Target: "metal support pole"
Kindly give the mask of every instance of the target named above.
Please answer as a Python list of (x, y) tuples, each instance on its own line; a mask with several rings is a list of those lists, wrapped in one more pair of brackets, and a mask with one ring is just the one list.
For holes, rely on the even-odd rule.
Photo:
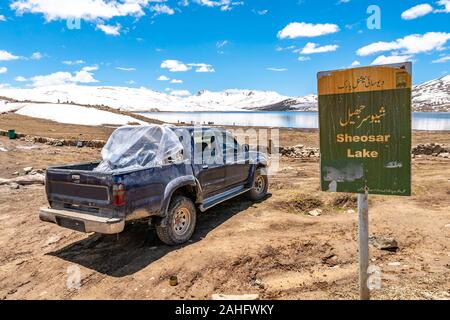
[(367, 272), (369, 264), (368, 232), (369, 221), (368, 218), (368, 193), (366, 189), (366, 192), (362, 194), (358, 194), (358, 219), (359, 251), (359, 276), (360, 298), (362, 300), (370, 300), (370, 292), (368, 286), (367, 287), (368, 274)]

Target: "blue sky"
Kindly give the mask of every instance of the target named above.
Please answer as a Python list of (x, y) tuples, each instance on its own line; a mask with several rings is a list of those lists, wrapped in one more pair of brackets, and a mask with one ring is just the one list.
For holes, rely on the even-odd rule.
[[(450, 0), (429, 1), (295, 0), (272, 1), (264, 0), (152, 0), (0, 0), (0, 82), (1, 86), (28, 87), (64, 83), (142, 87), (184, 95), (186, 90), (193, 94), (202, 89), (217, 91), (231, 88), (273, 90), (282, 94), (296, 96), (316, 92), (316, 72), (324, 70), (337, 69), (354, 65), (365, 65), (413, 60), (414, 83), (419, 83), (446, 75), (450, 70)], [(367, 22), (369, 5), (377, 5), (380, 9), (380, 29), (368, 29)], [(76, 19), (80, 19), (80, 29), (76, 28)]]

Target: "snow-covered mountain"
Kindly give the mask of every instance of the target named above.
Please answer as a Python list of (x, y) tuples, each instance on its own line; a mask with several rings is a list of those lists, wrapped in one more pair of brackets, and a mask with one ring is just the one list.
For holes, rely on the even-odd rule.
[(260, 110), (298, 110), (305, 111), (317, 109), (317, 98), (313, 95), (295, 98), (281, 95), (273, 91), (266, 91), (231, 89), (220, 92), (215, 92), (203, 90), (193, 95), (183, 96), (178, 96), (167, 93), (155, 91), (145, 88), (111, 87), (99, 86), (60, 85), (60, 86), (29, 88), (0, 88), (0, 97), (4, 97), (18, 101), (48, 102), (55, 103), (70, 103), (84, 105), (103, 105), (122, 110), (131, 111), (237, 111)]
[(5, 97), (21, 101), (27, 101), (61, 103), (72, 103), (84, 105), (103, 105), (122, 110), (131, 111), (242, 111), (263, 108), (270, 105), (293, 99), (271, 91), (240, 90), (232, 89), (221, 92), (201, 91), (194, 95), (178, 96), (142, 88), (65, 85), (60, 86), (29, 88), (0, 88), (0, 97)]
[(413, 88), (412, 96), (413, 110), (416, 111), (433, 111), (450, 112), (450, 74), (441, 78), (425, 82), (425, 83), (418, 85)]
[[(63, 85), (59, 86), (30, 88), (0, 88), (0, 101), (2, 97), (20, 101), (25, 101), (59, 103), (68, 103), (84, 105), (102, 105), (121, 110), (134, 112), (139, 111), (248, 111), (253, 110), (268, 111), (272, 110), (283, 111), (293, 110), (298, 111), (317, 111), (317, 96), (313, 94), (301, 97), (293, 97), (285, 96), (273, 91), (266, 91), (231, 89), (219, 92), (203, 90), (193, 95), (181, 96), (169, 93), (155, 91), (145, 88), (137, 88), (102, 86)], [(415, 86), (413, 90), (413, 111), (450, 111), (450, 75)]]

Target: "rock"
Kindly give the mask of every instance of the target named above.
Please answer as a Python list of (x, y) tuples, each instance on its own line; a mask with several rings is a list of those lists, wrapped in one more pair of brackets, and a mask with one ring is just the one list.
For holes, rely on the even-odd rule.
[(355, 212), (355, 210), (351, 209), (347, 210), (347, 213), (350, 214), (354, 214)]
[(320, 216), (322, 214), (322, 210), (320, 209), (315, 209), (308, 212), (308, 214), (312, 216)]
[(47, 240), (45, 244), (47, 246), (55, 243), (59, 241), (60, 239), (61, 241), (61, 236), (57, 235), (53, 235), (51, 236), (47, 239)]
[(376, 248), (382, 250), (392, 251), (396, 251), (398, 249), (398, 245), (397, 241), (393, 238), (392, 237), (380, 236), (370, 236), (369, 239), (369, 244), (370, 244)]
[(448, 152), (444, 152), (446, 153), (441, 153), (437, 156), (444, 158), (450, 158), (450, 153)]
[(33, 170), (33, 167), (29, 166), (31, 167), (27, 167), (23, 168), (23, 170), (25, 173), (26, 174), (27, 174)]
[(9, 185), (15, 183), (21, 185), (43, 184), (45, 184), (45, 176), (42, 174), (36, 173), (35, 175), (31, 175), (21, 176), (9, 179), (0, 179), (0, 185), (4, 184), (8, 184)]
[(445, 226), (446, 228), (450, 228), (450, 224), (446, 224)]
[(399, 262), (392, 262), (387, 264), (390, 266), (399, 266), (402, 264)]
[(283, 156), (294, 158), (306, 158), (315, 157), (315, 158), (319, 157), (319, 150), (318, 148), (310, 147), (305, 147), (302, 145), (295, 145), (297, 146), (283, 147), (279, 147), (279, 153)]
[[(429, 144), (420, 144), (416, 146), (412, 149), (412, 154), (415, 155), (423, 155), (440, 156), (441, 154), (445, 154), (450, 153), (450, 146), (445, 144), (427, 143)], [(443, 156), (444, 158), (447, 156)]]
[(12, 190), (15, 190), (20, 188), (20, 185), (16, 183), (10, 183), (9, 186)]
[(212, 300), (259, 300), (259, 295), (257, 294), (250, 294), (234, 295), (216, 294), (212, 294), (211, 299)]
[(29, 174), (32, 175), (39, 174), (43, 174), (44, 172), (44, 170), (40, 169), (34, 169), (30, 171)]
[(12, 174), (13, 175), (19, 175), (19, 172), (17, 171)]
[(83, 147), (83, 142), (81, 141), (77, 141), (76, 146), (76, 147), (80, 148)]

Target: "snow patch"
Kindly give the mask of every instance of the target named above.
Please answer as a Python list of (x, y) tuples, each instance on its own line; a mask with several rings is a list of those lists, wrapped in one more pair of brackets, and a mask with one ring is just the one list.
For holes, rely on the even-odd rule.
[(117, 114), (93, 108), (78, 106), (79, 105), (63, 104), (37, 103), (31, 103), (17, 104), (11, 103), (11, 105), (18, 105), (20, 106), (16, 112), (18, 114), (26, 116), (50, 120), (62, 123), (84, 125), (92, 125), (92, 126), (108, 124), (117, 125), (125, 125), (131, 123), (147, 124), (145, 122), (129, 116)]

